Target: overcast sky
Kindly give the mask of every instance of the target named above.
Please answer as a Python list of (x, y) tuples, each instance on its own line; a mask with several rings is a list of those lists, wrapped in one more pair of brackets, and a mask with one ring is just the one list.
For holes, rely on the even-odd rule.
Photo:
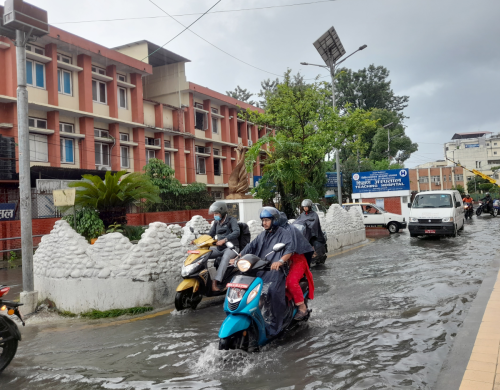
[[(409, 107), (405, 110), (407, 133), (420, 148), (406, 163), (407, 167), (443, 158), (443, 143), (449, 140), (455, 132), (476, 131), (500, 132), (499, 105), (500, 69), (500, 0), (338, 0), (298, 6), (235, 12), (207, 14), (191, 28), (213, 44), (242, 60), (272, 73), (282, 74), (288, 67), (311, 78), (318, 74), (327, 75), (321, 69), (299, 65), (302, 61), (322, 63), (312, 43), (333, 24), (348, 54), (364, 43), (369, 47), (348, 59), (344, 64), (355, 70), (374, 64), (389, 68), (393, 88), (396, 94), (410, 95)], [(163, 45), (184, 28), (168, 17), (153, 19), (73, 24), (59, 24), (63, 22), (103, 19), (160, 16), (165, 15), (148, 0), (29, 0), (34, 4), (47, 10), (51, 24), (106, 46), (112, 47), (144, 39)], [(165, 47), (191, 60), (187, 67), (188, 80), (224, 93), (238, 85), (258, 93), (262, 79), (277, 77), (239, 62), (211, 46), (187, 30)], [(218, 0), (152, 0), (170, 14), (203, 13)], [(211, 11), (218, 11), (313, 2), (318, 0), (223, 0)], [(199, 16), (177, 16), (179, 21), (187, 25)]]

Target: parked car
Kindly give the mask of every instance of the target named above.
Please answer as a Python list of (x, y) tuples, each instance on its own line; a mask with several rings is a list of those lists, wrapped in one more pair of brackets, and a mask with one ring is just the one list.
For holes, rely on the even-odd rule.
[(410, 209), (409, 226), (410, 236), (415, 237), (426, 235), (451, 236), (456, 237), (459, 231), (463, 230), (465, 225), (465, 216), (462, 198), (457, 190), (447, 190), (445, 191), (426, 191), (418, 193), (415, 197), (413, 203), (407, 203)]
[(342, 206), (348, 211), (352, 208), (354, 208), (362, 214), (364, 221), (365, 227), (384, 227), (388, 229), (389, 233), (393, 234), (398, 232), (399, 230), (407, 228), (407, 223), (405, 219), (402, 215), (387, 212), (382, 207), (369, 203), (347, 203)]

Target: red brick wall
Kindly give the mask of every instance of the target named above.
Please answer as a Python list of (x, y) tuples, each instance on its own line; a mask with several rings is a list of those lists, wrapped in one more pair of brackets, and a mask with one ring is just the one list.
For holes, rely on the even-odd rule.
[[(0, 238), (21, 237), (21, 225), (19, 220), (15, 221), (6, 221), (0, 222)], [(56, 221), (61, 218), (46, 218), (42, 219), (32, 219), (32, 234), (35, 235), (48, 234), (52, 229)], [(0, 250), (17, 249), (21, 247), (21, 240), (16, 240), (0, 241)], [(40, 243), (41, 237), (33, 237), (33, 245), (36, 246)]]
[[(400, 197), (387, 197), (382, 199), (384, 199), (384, 209), (388, 212), (396, 214), (402, 215), (401, 205), (401, 201)], [(375, 198), (364, 198), (360, 201), (369, 203), (376, 204)]]

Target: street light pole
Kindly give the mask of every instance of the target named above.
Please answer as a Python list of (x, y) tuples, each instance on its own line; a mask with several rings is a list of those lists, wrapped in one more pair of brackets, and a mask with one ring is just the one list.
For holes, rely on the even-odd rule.
[[(335, 72), (336, 66), (343, 62), (350, 57), (359, 51), (364, 50), (368, 45), (362, 45), (355, 51), (337, 63), (330, 52), (330, 57), (327, 65), (320, 65), (301, 62), (301, 65), (319, 66), (326, 69), (329, 69), (331, 77), (332, 91), (332, 100), (333, 110), (336, 111), (336, 103), (335, 78)], [(341, 207), (342, 205), (341, 180), (340, 171), (340, 163), (339, 150), (336, 148), (334, 148), (336, 159), (337, 186), (337, 193), (339, 204)]]

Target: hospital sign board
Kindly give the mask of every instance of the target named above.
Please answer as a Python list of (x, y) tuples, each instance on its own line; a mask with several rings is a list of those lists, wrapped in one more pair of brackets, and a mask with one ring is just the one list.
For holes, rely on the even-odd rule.
[(360, 193), (383, 192), (391, 191), (410, 190), (410, 182), (408, 169), (396, 169), (392, 170), (374, 171), (354, 173), (352, 176), (352, 185), (353, 193)]

